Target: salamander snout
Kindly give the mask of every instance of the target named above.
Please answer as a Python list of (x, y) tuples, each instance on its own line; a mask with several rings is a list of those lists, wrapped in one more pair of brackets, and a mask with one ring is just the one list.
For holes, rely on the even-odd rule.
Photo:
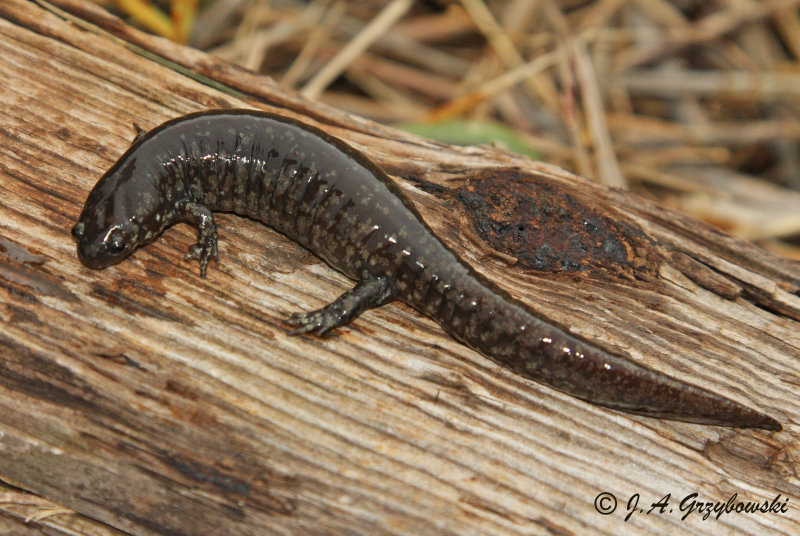
[(71, 233), (73, 237), (77, 240), (79, 240), (83, 237), (85, 226), (83, 222), (79, 222), (72, 228)]
[(123, 229), (118, 226), (114, 226), (106, 232), (97, 234), (93, 237), (86, 233), (86, 226), (83, 222), (79, 222), (72, 228), (71, 233), (77, 242), (77, 251), (80, 261), (86, 266), (93, 269), (102, 269), (124, 260), (130, 253), (132, 249), (128, 245)]

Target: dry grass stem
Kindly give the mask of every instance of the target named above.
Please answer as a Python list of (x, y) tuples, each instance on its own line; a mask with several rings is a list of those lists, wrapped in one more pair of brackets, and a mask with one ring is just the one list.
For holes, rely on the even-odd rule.
[(359, 33), (327, 64), (302, 88), (301, 93), (309, 98), (317, 98), (324, 89), (345, 69), (376, 40), (404, 15), (413, 4), (413, 0), (394, 0), (382, 10), (378, 16)]

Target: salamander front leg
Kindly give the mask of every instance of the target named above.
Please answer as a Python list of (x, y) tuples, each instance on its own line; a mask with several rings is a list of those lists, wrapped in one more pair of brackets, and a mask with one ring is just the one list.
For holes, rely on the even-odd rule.
[(359, 281), (355, 287), (341, 295), (333, 302), (318, 310), (304, 313), (295, 313), (287, 321), (290, 325), (299, 326), (289, 333), (293, 335), (314, 331), (319, 335), (323, 335), (332, 329), (346, 324), (368, 309), (380, 306), (394, 300), (397, 291), (392, 281), (384, 276), (374, 277), (370, 276)]
[(147, 133), (147, 131), (141, 127), (134, 121), (132, 125), (136, 131), (136, 135), (131, 144), (133, 145), (134, 144), (144, 137)]
[(185, 260), (194, 259), (200, 261), (201, 271), (201, 277), (205, 279), (207, 267), (210, 257), (218, 261), (219, 257), (217, 245), (217, 231), (213, 216), (210, 210), (203, 205), (188, 201), (179, 201), (176, 206), (181, 219), (188, 220), (194, 224), (197, 230), (198, 236), (198, 243), (190, 246), (189, 251), (185, 256)]

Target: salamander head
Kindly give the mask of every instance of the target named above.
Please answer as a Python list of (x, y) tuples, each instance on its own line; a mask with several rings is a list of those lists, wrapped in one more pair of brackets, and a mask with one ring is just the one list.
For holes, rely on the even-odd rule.
[(148, 221), (155, 221), (155, 214), (159, 204), (141, 171), (136, 171), (136, 158), (126, 158), (126, 154), (99, 181), (89, 195), (78, 222), (72, 229), (72, 234), (77, 242), (77, 251), (80, 261), (86, 266), (93, 269), (102, 269), (120, 262), (129, 256), (153, 234), (144, 227)]
[(108, 228), (105, 232), (86, 234), (87, 224), (80, 220), (72, 229), (72, 233), (78, 242), (77, 250), (80, 261), (86, 266), (93, 269), (102, 269), (122, 261), (132, 252), (131, 241), (127, 237), (131, 233), (122, 225), (114, 225)]

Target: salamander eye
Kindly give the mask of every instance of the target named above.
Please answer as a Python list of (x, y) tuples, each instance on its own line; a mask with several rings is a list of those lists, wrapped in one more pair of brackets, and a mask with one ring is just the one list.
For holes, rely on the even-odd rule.
[(105, 242), (108, 249), (112, 253), (118, 253), (122, 252), (125, 248), (125, 243), (123, 235), (120, 229), (116, 228), (111, 231), (108, 235)]
[(80, 222), (74, 226), (71, 231), (72, 236), (76, 239), (79, 240), (83, 237), (85, 225), (81, 222)]

